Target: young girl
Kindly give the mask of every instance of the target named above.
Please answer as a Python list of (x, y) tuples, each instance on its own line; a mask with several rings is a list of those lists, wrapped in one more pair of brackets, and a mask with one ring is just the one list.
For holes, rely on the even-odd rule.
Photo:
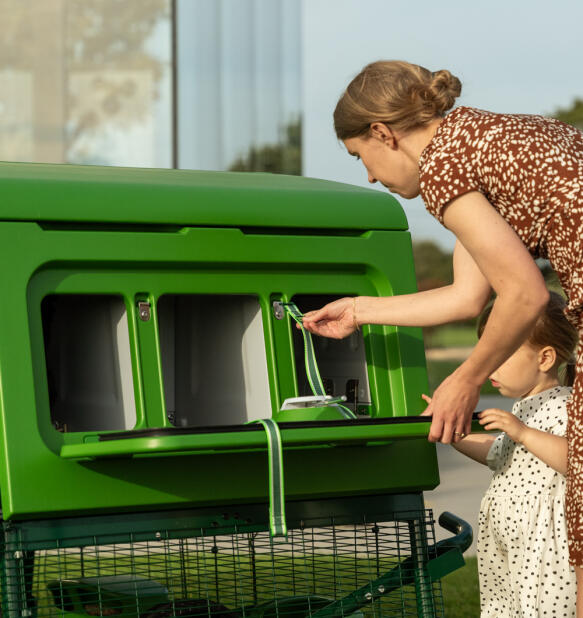
[[(553, 616), (564, 618), (575, 616), (576, 586), (575, 573), (568, 560), (566, 523), (564, 516), (565, 477), (567, 465), (566, 404), (572, 388), (559, 385), (558, 366), (571, 361), (578, 334), (564, 317), (564, 302), (558, 294), (552, 293), (550, 301), (526, 342), (490, 376), (490, 380), (503, 396), (518, 398), (511, 413), (497, 409), (488, 409), (480, 414), (480, 423), (487, 430), (497, 429), (504, 432), (497, 437), (483, 433), (470, 434), (453, 446), (459, 451), (495, 471), (491, 483), (481, 504), (477, 548), (482, 618)], [(479, 335), (483, 330), (489, 315), (486, 311), (479, 324)]]
[[(347, 86), (334, 111), (334, 129), (349, 153), (361, 159), (371, 183), (379, 182), (405, 199), (421, 195), (429, 212), (456, 235), (453, 284), (436, 289), (400, 296), (343, 298), (304, 316), (304, 326), (313, 334), (343, 338), (363, 324), (389, 324), (401, 326), (429, 326), (475, 317), (481, 312), (494, 289), (496, 300), (482, 337), (466, 361), (437, 388), (426, 412), (433, 416), (428, 440), (456, 443), (470, 432), (471, 416), (477, 404), (482, 383), (523, 344), (547, 302), (549, 296), (533, 257), (547, 257), (558, 276), (569, 301), (567, 311), (569, 320), (583, 335), (583, 134), (575, 128), (542, 116), (499, 114), (465, 106), (450, 111), (461, 92), (461, 82), (447, 70), (431, 71), (418, 65), (399, 61), (378, 61), (367, 66)], [(576, 569), (580, 599), (578, 611), (583, 618), (583, 346), (579, 346), (573, 392), (568, 405), (568, 464), (566, 502), (570, 558)]]

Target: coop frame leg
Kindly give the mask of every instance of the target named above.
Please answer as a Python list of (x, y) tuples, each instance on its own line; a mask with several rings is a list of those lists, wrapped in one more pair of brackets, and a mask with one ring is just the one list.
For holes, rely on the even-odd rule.
[(24, 618), (36, 616), (36, 601), (32, 593), (34, 565), (34, 551), (23, 551), (15, 535), (11, 534), (10, 527), (2, 532), (2, 548), (0, 552), (2, 575), (2, 612), (9, 617)]
[(414, 568), (414, 575), (418, 618), (432, 618), (436, 616), (433, 594), (433, 585), (427, 567), (427, 563), (429, 558), (427, 554), (428, 543), (424, 518), (415, 518), (408, 522), (411, 546), (411, 555)]

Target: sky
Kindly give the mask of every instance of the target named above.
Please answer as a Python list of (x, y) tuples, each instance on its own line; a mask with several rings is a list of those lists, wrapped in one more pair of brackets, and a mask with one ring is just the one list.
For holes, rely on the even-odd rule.
[[(547, 114), (571, 105), (576, 97), (583, 98), (583, 0), (490, 0), (486, 2), (479, 0), (302, 0), (303, 20), (302, 34), (304, 175), (370, 187), (362, 164), (346, 154), (344, 147), (335, 138), (332, 123), (332, 112), (339, 97), (350, 80), (369, 62), (380, 59), (401, 59), (422, 65), (431, 70), (448, 69), (462, 81), (462, 94), (457, 103), (497, 112)], [(425, 211), (420, 197), (408, 201), (397, 196), (407, 215), (414, 240), (433, 239), (445, 249), (452, 249), (455, 238)]]

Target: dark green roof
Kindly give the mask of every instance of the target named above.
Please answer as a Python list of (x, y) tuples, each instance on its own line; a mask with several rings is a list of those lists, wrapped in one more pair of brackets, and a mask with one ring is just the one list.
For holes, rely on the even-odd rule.
[(309, 178), (260, 173), (210, 172), (202, 171), (17, 163), (0, 163), (0, 220), (41, 221), (88, 223), (197, 225), (210, 226), (320, 228), (361, 230), (378, 229), (404, 230), (408, 228), (406, 217), (399, 203), (387, 193), (345, 184)]

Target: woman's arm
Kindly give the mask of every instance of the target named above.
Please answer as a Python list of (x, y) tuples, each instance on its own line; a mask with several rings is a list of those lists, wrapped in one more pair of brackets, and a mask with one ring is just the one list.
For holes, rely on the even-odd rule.
[[(525, 447), (529, 452), (562, 475), (566, 475), (567, 469), (567, 437), (559, 436), (532, 428), (527, 426), (509, 412), (497, 409), (487, 409), (480, 414), (480, 422), (486, 430), (497, 429), (506, 433), (511, 439)], [(456, 445), (457, 449), (466, 439)]]
[(478, 315), (490, 297), (491, 287), (463, 246), (458, 242), (454, 248), (453, 259), (454, 278), (452, 284), (438, 288), (416, 293), (389, 297), (373, 297), (343, 298), (328, 304), (319, 310), (306, 313), (303, 322), (307, 330), (318, 335), (335, 338), (344, 338), (355, 330), (357, 324), (388, 324), (400, 326), (431, 326), (471, 318)]
[(502, 218), (480, 192), (470, 192), (452, 201), (444, 211), (444, 222), (466, 249), (485, 278), (496, 292), (497, 296), (483, 334), (467, 360), (438, 387), (425, 414), (433, 414), (433, 419), (428, 440), (449, 443), (455, 434), (470, 433), (471, 425), (471, 414), (478, 402), (480, 387), (493, 371), (503, 363), (525, 340), (548, 300), (548, 293), (541, 273), (520, 239), (506, 221)]
[(454, 444), (451, 445), (461, 453), (482, 464), (487, 465), (487, 455), (496, 437), (494, 436), (486, 434), (474, 433), (476, 434), (471, 434)]

